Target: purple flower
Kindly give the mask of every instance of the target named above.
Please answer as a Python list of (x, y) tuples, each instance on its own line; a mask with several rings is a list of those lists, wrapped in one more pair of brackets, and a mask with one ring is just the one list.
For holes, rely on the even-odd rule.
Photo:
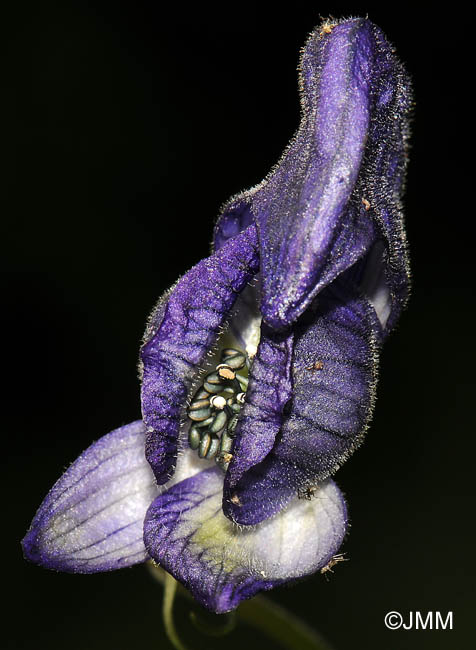
[(407, 75), (381, 31), (366, 18), (324, 24), (313, 32), (304, 49), (300, 71), (303, 121), (280, 161), (262, 183), (228, 201), (215, 227), (213, 254), (190, 270), (160, 299), (149, 320), (141, 350), (142, 403), (143, 419), (110, 432), (84, 452), (57, 482), (40, 507), (22, 544), (27, 558), (51, 569), (88, 573), (125, 567), (152, 558), (188, 587), (198, 601), (215, 612), (228, 611), (257, 592), (325, 568), (339, 550), (347, 525), (346, 505), (331, 477), (361, 442), (373, 410), (379, 350), (409, 296), (409, 269), (400, 203), (404, 177), (411, 97)]

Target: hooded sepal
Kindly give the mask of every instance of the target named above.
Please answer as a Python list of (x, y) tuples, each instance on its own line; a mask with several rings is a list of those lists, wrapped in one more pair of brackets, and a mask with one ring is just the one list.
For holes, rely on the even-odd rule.
[(340, 274), (360, 260), (364, 261), (374, 243), (380, 239), (385, 245), (385, 280), (391, 299), (391, 312), (385, 324), (385, 333), (392, 328), (408, 295), (409, 269), (400, 205), (405, 167), (411, 93), (408, 77), (382, 32), (369, 20), (356, 18), (322, 26), (312, 33), (303, 51), (300, 69), (302, 116), (300, 127), (278, 164), (261, 184), (233, 198), (225, 206), (215, 229), (215, 247), (219, 247), (255, 220), (258, 227), (261, 256), (262, 296), (261, 308), (265, 321), (275, 329), (285, 328), (302, 314), (317, 294)]

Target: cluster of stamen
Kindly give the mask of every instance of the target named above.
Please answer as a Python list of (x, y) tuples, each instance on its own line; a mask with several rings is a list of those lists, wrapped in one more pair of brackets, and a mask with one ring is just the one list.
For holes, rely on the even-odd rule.
[(217, 464), (226, 470), (231, 459), (238, 416), (243, 405), (248, 384), (248, 379), (237, 371), (246, 371), (249, 366), (249, 360), (246, 354), (234, 348), (227, 348), (222, 351), (220, 363), (216, 366), (215, 370), (206, 375), (202, 384), (196, 392), (187, 410), (188, 417), (192, 422), (189, 431), (188, 438), (189, 446), (194, 450), (198, 450), (199, 457), (208, 459), (215, 458)]

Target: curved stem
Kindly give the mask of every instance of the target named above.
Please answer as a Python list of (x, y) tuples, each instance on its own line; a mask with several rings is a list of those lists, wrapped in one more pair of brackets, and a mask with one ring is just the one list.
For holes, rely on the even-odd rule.
[(179, 637), (174, 624), (173, 615), (173, 607), (177, 586), (176, 580), (169, 573), (163, 572), (165, 573), (163, 581), (164, 588), (164, 592), (162, 608), (162, 613), (166, 634), (172, 644), (176, 650), (187, 650), (186, 646), (184, 646)]
[[(236, 611), (236, 616), (245, 624), (258, 629), (269, 638), (273, 639), (278, 647), (283, 647), (292, 650), (332, 650), (331, 646), (311, 627), (292, 613), (262, 595), (258, 595), (251, 600), (243, 601)], [(151, 563), (147, 564), (154, 578), (164, 586), (165, 590), (163, 607), (164, 619), (167, 635), (177, 650), (187, 650), (180, 640), (173, 625), (172, 612), (173, 598), (178, 587), (179, 594), (191, 600), (191, 594), (160, 567)]]
[(264, 596), (256, 596), (251, 600), (242, 602), (238, 608), (237, 615), (243, 622), (259, 629), (278, 644), (292, 650), (332, 650), (331, 646), (312, 628), (296, 616)]
[[(215, 619), (211, 621), (204, 618), (192, 610), (189, 615), (191, 621), (196, 628), (203, 634), (210, 637), (223, 637), (229, 634), (236, 626), (236, 619), (235, 612), (231, 612), (221, 615), (211, 615)], [(209, 616), (210, 612), (206, 612)]]

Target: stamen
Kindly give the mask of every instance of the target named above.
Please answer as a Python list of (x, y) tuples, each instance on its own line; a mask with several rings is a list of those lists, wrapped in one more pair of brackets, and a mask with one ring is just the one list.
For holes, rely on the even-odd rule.
[(245, 392), (247, 391), (249, 381), (248, 378), (237, 375), (237, 378), (239, 382), (241, 390)]
[(188, 436), (189, 445), (193, 450), (197, 450), (200, 458), (209, 459), (215, 457), (216, 462), (225, 472), (231, 460), (236, 427), (238, 423), (238, 417), (245, 399), (245, 395), (248, 385), (248, 378), (239, 374), (240, 369), (247, 373), (250, 363), (248, 356), (239, 350), (227, 348), (222, 351), (220, 362), (213, 371), (207, 374), (202, 384), (196, 392), (187, 411), (188, 417), (192, 421)]
[(217, 369), (218, 374), (222, 379), (226, 379), (230, 380), (235, 379), (236, 375), (234, 371), (229, 365), (225, 364), (219, 364), (216, 369)]
[(215, 395), (217, 396), (212, 397), (209, 402), (212, 407), (218, 409), (222, 410), (226, 405), (226, 400), (223, 396), (219, 395)]
[(222, 436), (220, 444), (220, 451), (223, 452), (230, 452), (232, 448), (233, 444), (233, 438), (226, 433), (225, 432)]
[(189, 418), (194, 421), (199, 422), (203, 421), (209, 418), (211, 414), (210, 408), (191, 408), (188, 414)]
[(227, 432), (229, 436), (234, 437), (234, 433), (237, 425), (238, 423), (238, 417), (237, 415), (233, 415), (229, 421), (228, 424), (227, 428)]
[(235, 370), (240, 370), (245, 366), (246, 360), (246, 355), (238, 350), (231, 349), (227, 349), (223, 351), (223, 359), (224, 363), (230, 367)]
[(213, 423), (210, 425), (209, 430), (212, 433), (218, 433), (224, 428), (227, 423), (228, 418), (226, 413), (222, 409), (214, 419)]
[(189, 436), (189, 444), (190, 446), (193, 450), (198, 449), (200, 443), (201, 435), (201, 434), (196, 424), (190, 427)]

